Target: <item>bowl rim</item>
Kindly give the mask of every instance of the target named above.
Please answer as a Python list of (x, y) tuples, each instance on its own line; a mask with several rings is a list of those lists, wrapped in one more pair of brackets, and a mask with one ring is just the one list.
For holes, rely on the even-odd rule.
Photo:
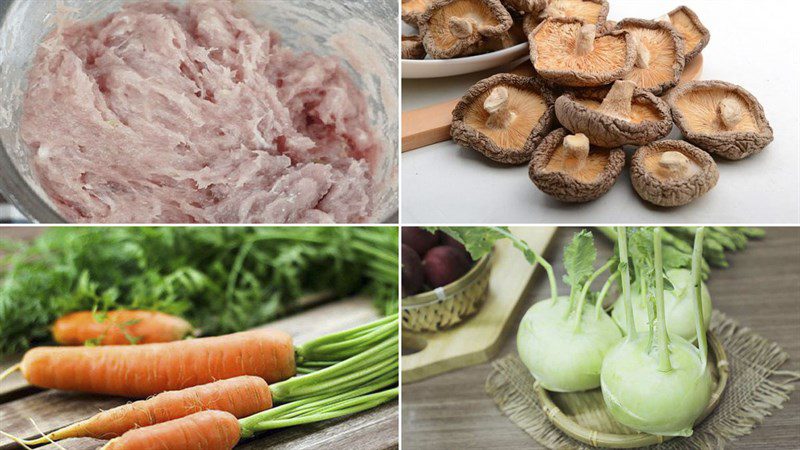
[(490, 52), (467, 56), (447, 59), (401, 59), (404, 64), (427, 66), (445, 66), (455, 64), (467, 64), (490, 59), (494, 57), (498, 58), (516, 52), (529, 45), (527, 41), (505, 48), (491, 52)]
[[(663, 443), (680, 436), (664, 436), (645, 433), (629, 434), (621, 434), (609, 433), (591, 429), (579, 424), (561, 410), (552, 399), (549, 391), (543, 388), (537, 380), (534, 384), (534, 390), (540, 402), (539, 406), (543, 409), (548, 420), (562, 432), (574, 439), (593, 447), (616, 448), (635, 448)], [(718, 382), (705, 409), (695, 422), (695, 427), (703, 422), (718, 406), (728, 383), (730, 368), (727, 353), (715, 333), (709, 329), (706, 333), (708, 340), (708, 350), (714, 354), (718, 376)]]

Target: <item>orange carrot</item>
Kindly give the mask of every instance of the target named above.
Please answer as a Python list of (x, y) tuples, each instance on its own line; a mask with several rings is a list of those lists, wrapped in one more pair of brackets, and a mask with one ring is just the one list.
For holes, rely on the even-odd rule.
[(52, 327), (52, 333), (55, 341), (64, 345), (82, 345), (88, 341), (101, 345), (126, 345), (135, 343), (139, 344), (176, 341), (184, 338), (192, 332), (192, 325), (182, 318), (154, 311), (129, 310), (109, 311), (103, 318), (101, 313), (95, 313), (91, 311), (81, 311), (68, 314), (58, 319)]
[(193, 387), (178, 391), (170, 391), (159, 394), (146, 400), (137, 401), (102, 412), (90, 418), (65, 427), (35, 440), (23, 441), (26, 445), (37, 445), (69, 438), (88, 437), (98, 439), (109, 439), (120, 436), (132, 429), (149, 426), (177, 419), (203, 410), (217, 410), (232, 414), (238, 419), (272, 408), (272, 397), (268, 385), (263, 379), (252, 376), (242, 376)]
[(37, 347), (26, 352), (19, 366), (24, 378), (31, 384), (39, 387), (141, 398), (167, 391), (180, 389), (244, 375), (258, 376), (271, 383), (289, 378), (296, 373), (292, 338), (279, 330), (258, 329), (227, 335), (171, 342), (138, 345), (87, 347)]
[(229, 413), (221, 411), (203, 411), (181, 418), (150, 426), (131, 430), (108, 442), (101, 450), (140, 450), (147, 449), (170, 450), (229, 450), (235, 447), (240, 439), (240, 427), (236, 417)]

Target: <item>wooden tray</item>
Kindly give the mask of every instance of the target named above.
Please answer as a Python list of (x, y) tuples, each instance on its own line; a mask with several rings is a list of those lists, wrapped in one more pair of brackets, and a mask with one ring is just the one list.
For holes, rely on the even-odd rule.
[[(402, 335), (403, 354), (401, 360), (403, 384), (407, 384), (449, 371), (488, 361), (495, 356), (512, 324), (511, 318), (518, 316), (520, 304), (537, 265), (530, 265), (519, 250), (512, 247), (510, 241), (502, 240), (495, 247), (487, 296), (480, 311), (460, 324), (443, 331), (422, 333), (403, 330)], [(539, 255), (544, 252), (556, 231), (556, 227), (512, 227), (510, 231), (527, 242)]]
[[(414, 110), (403, 112), (401, 120), (401, 131), (402, 153), (439, 142), (450, 140), (450, 129), (452, 118), (452, 111), (460, 100), (460, 98)], [(684, 83), (698, 79), (702, 75), (703, 63), (703, 57), (701, 53), (686, 66), (679, 82)], [(510, 72), (524, 74), (525, 70), (531, 65), (524, 63)]]
[[(534, 384), (534, 389), (548, 419), (560, 430), (574, 439), (594, 447), (623, 449), (655, 445), (672, 439), (676, 436), (661, 436), (637, 432), (617, 422), (607, 411), (600, 388), (589, 391), (568, 393), (558, 393), (549, 391), (541, 387), (538, 382)], [(726, 353), (716, 335), (709, 331), (707, 334), (709, 350), (709, 362), (714, 382), (714, 389), (708, 405), (694, 425), (701, 423), (718, 405), (726, 387), (729, 376), (729, 366)]]

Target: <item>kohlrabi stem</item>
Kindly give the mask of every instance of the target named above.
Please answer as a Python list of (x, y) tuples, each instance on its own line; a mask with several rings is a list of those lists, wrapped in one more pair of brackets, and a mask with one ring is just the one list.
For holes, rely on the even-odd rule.
[(573, 310), (574, 310), (576, 297), (577, 297), (577, 293), (578, 289), (575, 288), (577, 287), (571, 287), (569, 297), (569, 305), (567, 309), (565, 311), (562, 317), (566, 321)]
[(621, 272), (616, 271), (608, 278), (598, 296), (595, 306), (595, 313), (596, 319), (599, 319), (601, 314), (603, 310), (603, 303), (606, 296), (611, 286), (615, 280), (619, 278)]
[(658, 369), (663, 372), (668, 372), (672, 370), (669, 351), (669, 339), (666, 324), (666, 317), (664, 299), (664, 286), (663, 279), (664, 277), (662, 255), (662, 239), (661, 235), (662, 231), (662, 227), (655, 227), (654, 232), (654, 245), (655, 287), (657, 315), (659, 338), (659, 364)]
[(512, 241), (519, 250), (526, 249), (533, 255), (535, 260), (544, 268), (548, 276), (551, 290), (551, 299), (554, 305), (558, 297), (558, 292), (556, 278), (551, 264), (536, 252), (526, 243), (511, 233), (500, 227), (494, 227), (493, 229)]
[(580, 331), (581, 320), (583, 307), (587, 295), (591, 285), (599, 275), (609, 269), (614, 262), (613, 258), (608, 261), (600, 268), (594, 272), (584, 284), (577, 301), (577, 306), (576, 311), (574, 329), (576, 333)]
[(703, 247), (704, 227), (698, 227), (696, 231), (692, 259), (692, 278), (694, 282), (695, 318), (697, 337), (703, 370), (705, 370), (707, 359), (707, 338), (703, 327), (704, 321), (704, 314), (702, 300), (702, 278), (701, 261), (703, 253)]
[(626, 315), (627, 329), (628, 327), (627, 339), (633, 339), (636, 332), (633, 318), (633, 314), (631, 301), (629, 263), (627, 241), (627, 231), (625, 227), (618, 227), (617, 231), (620, 256), (619, 270), (621, 271), (623, 297)]

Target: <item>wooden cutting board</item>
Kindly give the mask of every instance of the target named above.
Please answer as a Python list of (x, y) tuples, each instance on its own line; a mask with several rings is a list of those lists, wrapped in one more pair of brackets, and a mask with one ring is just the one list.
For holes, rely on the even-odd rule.
[[(399, 442), (398, 431), (398, 401), (393, 401), (376, 408), (354, 415), (328, 421), (266, 432), (252, 439), (242, 441), (235, 449), (292, 448), (373, 449), (397, 448)], [(34, 437), (36, 433), (29, 419), (34, 419), (43, 432), (47, 432), (89, 417), (102, 409), (108, 409), (125, 403), (126, 399), (106, 396), (81, 394), (31, 388), (20, 378), (14, 382), (15, 389), (5, 390), (0, 395), (0, 429), (5, 432), (27, 438)], [(347, 299), (325, 304), (272, 323), (270, 327), (279, 328), (292, 335), (296, 343), (301, 343), (325, 334), (350, 328), (378, 318), (370, 299), (361, 297)], [(60, 443), (67, 450), (95, 450), (105, 442), (92, 439), (71, 439)], [(0, 435), (0, 450), (21, 449), (5, 437)], [(53, 444), (39, 448), (50, 450), (57, 450)]]
[[(480, 311), (475, 315), (449, 330), (423, 333), (403, 330), (402, 335), (403, 354), (401, 358), (402, 382), (406, 384), (425, 379), (445, 372), (488, 361), (496, 355), (510, 330), (515, 328), (516, 321), (520, 316), (520, 301), (523, 297), (538, 265), (530, 265), (519, 250), (515, 249), (507, 239), (497, 242), (493, 259), (487, 297)], [(556, 231), (556, 227), (512, 227), (511, 231), (526, 242), (536, 253), (543, 254)]]
[[(453, 110), (460, 100), (460, 98), (414, 110), (403, 112), (401, 120), (401, 132), (402, 152), (405, 152), (450, 139), (450, 128)], [(703, 57), (701, 53), (686, 66), (679, 83), (685, 83), (699, 78), (702, 74), (703, 62)], [(528, 61), (514, 68), (511, 72), (531, 77), (532, 68)]]

